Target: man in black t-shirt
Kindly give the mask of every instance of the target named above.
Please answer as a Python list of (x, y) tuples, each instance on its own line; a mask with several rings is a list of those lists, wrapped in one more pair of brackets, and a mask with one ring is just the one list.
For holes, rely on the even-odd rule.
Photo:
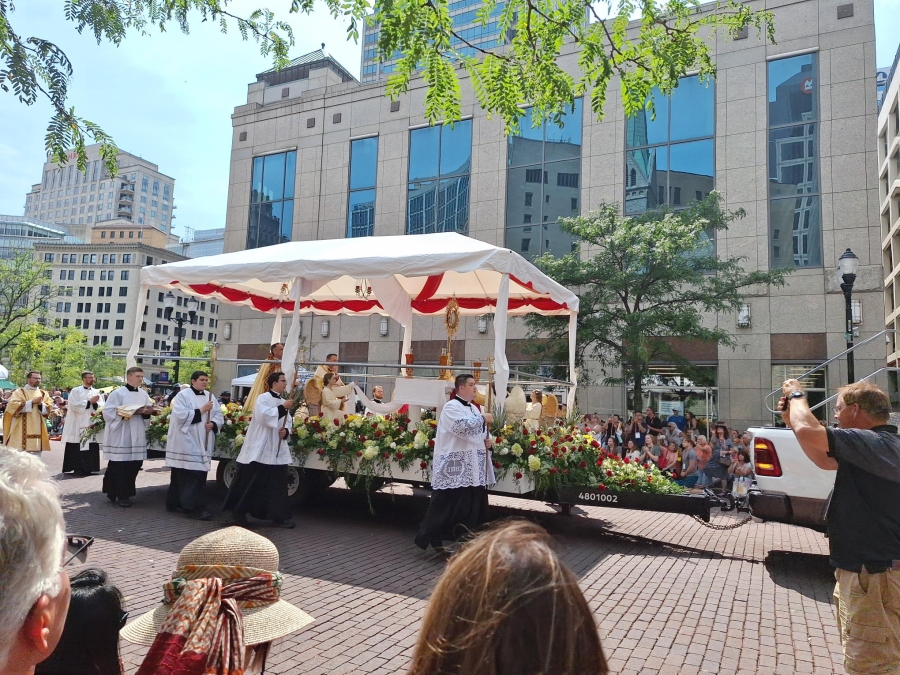
[(658, 437), (663, 431), (665, 424), (661, 418), (657, 416), (655, 412), (652, 408), (648, 407), (646, 410), (646, 414), (645, 423), (649, 429), (649, 433), (655, 437)]
[(783, 397), (779, 405), (784, 421), (793, 431), (803, 451), (815, 465), (824, 470), (836, 470), (835, 485), (826, 515), (831, 564), (836, 568), (835, 601), (838, 627), (844, 652), (844, 666), (850, 675), (865, 673), (891, 673), (900, 671), (900, 602), (900, 437), (895, 426), (887, 424), (891, 410), (888, 395), (872, 383), (854, 383), (841, 388), (834, 407), (838, 428), (823, 427), (811, 412), (801, 384), (795, 379), (783, 383)]

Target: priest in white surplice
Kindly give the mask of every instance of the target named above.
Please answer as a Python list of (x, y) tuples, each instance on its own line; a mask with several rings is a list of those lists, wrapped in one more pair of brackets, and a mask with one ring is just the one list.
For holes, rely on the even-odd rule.
[(147, 393), (139, 388), (143, 382), (143, 370), (139, 367), (132, 367), (126, 371), (126, 384), (112, 392), (107, 399), (102, 412), (106, 423), (103, 448), (103, 454), (108, 463), (104, 476), (102, 490), (111, 501), (123, 507), (131, 507), (131, 499), (136, 493), (135, 482), (147, 453), (146, 428), (153, 413), (158, 412)]
[(82, 386), (73, 388), (69, 394), (66, 417), (61, 439), (65, 445), (65, 451), (62, 469), (63, 473), (73, 472), (77, 476), (87, 476), (94, 472), (100, 472), (99, 442), (95, 439), (89, 443), (83, 443), (81, 439), (84, 429), (89, 426), (91, 415), (103, 406), (103, 395), (94, 385), (95, 378), (93, 372), (85, 371), (82, 375)]
[(287, 381), (283, 372), (274, 372), (267, 377), (267, 391), (259, 396), (239, 454), (236, 460), (238, 469), (222, 509), (232, 511), (234, 522), (239, 525), (247, 526), (246, 514), (258, 519), (272, 521), (275, 526), (292, 529), (295, 524), (291, 517), (291, 506), (287, 490), (288, 473), (287, 468), (292, 460), (288, 437), (292, 429), (291, 408), (297, 403), (293, 398), (283, 399), (282, 395), (287, 387)]
[(170, 484), (166, 501), (166, 510), (184, 513), (202, 520), (212, 520), (212, 515), (206, 508), (205, 488), (215, 442), (215, 437), (224, 424), (224, 419), (219, 402), (207, 389), (209, 382), (208, 373), (196, 370), (191, 376), (190, 386), (177, 394), (172, 403), (166, 447), (166, 466), (171, 467)]
[(490, 450), (492, 443), (489, 426), (493, 420), (491, 413), (481, 413), (472, 403), (477, 392), (474, 377), (469, 374), (456, 376), (455, 386), (456, 394), (443, 408), (436, 432), (432, 473), (432, 494), (427, 512), (420, 526), (415, 542), (423, 550), (430, 545), (437, 550), (441, 550), (444, 539), (453, 539), (463, 536), (481, 526), (488, 518), (488, 503), (487, 486), (496, 483)]

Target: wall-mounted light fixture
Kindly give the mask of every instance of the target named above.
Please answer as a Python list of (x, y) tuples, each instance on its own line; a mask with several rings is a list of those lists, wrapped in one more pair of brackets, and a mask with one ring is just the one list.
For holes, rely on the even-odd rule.
[(737, 327), (750, 327), (751, 325), (750, 304), (744, 304), (738, 309), (737, 320)]
[(232, 324), (229, 322), (225, 322), (223, 329), (223, 336), (225, 340), (231, 340), (232, 332)]
[(383, 337), (388, 335), (389, 327), (389, 322), (387, 317), (381, 317), (379, 325), (379, 334)]
[(484, 334), (487, 332), (488, 324), (486, 317), (479, 317), (477, 320), (477, 329), (480, 334)]
[(330, 320), (322, 320), (320, 328), (321, 335), (324, 339), (328, 337), (330, 332)]
[(862, 325), (862, 305), (861, 301), (857, 300), (853, 300), (851, 303), (852, 315), (852, 325)]

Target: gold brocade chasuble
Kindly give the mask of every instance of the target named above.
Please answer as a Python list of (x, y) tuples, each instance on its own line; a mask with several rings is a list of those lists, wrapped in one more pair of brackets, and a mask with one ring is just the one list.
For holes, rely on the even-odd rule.
[[(281, 369), (281, 361), (270, 360), (261, 365), (256, 378), (243, 406), (243, 410), (248, 413), (252, 413), (257, 399), (261, 394), (267, 391), (266, 385), (268, 376), (272, 373), (277, 372)], [(274, 358), (270, 356), (269, 359)]]
[(24, 410), (27, 401), (32, 401), (37, 392), (42, 394), (44, 409), (48, 415), (54, 403), (47, 392), (38, 389), (26, 390), (21, 388), (14, 391), (9, 400), (3, 420), (4, 443), (9, 447), (30, 452), (50, 451), (49, 436), (40, 406), (33, 402), (30, 412)]

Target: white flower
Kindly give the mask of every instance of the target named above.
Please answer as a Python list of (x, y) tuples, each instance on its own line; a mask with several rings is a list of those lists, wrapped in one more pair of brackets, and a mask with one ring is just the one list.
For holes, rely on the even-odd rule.
[(390, 445), (391, 450), (392, 449), (396, 449), (397, 445), (396, 446), (396, 442), (392, 442)]
[(367, 446), (363, 453), (363, 459), (370, 460), (376, 457), (378, 453), (377, 448), (371, 446)]
[(416, 449), (424, 447), (428, 442), (428, 438), (422, 431), (418, 431), (415, 436), (413, 444)]
[(528, 466), (531, 471), (535, 471), (539, 470), (541, 466), (541, 462), (539, 458), (535, 455), (528, 456)]
[(227, 413), (227, 409), (226, 405), (222, 404), (220, 407), (222, 413), (225, 414)]
[(341, 438), (344, 438), (346, 436), (345, 432), (340, 432), (340, 434), (339, 434)]
[(233, 425), (233, 421), (231, 420), (227, 420), (225, 424), (230, 426)]
[(243, 445), (245, 439), (243, 434), (238, 434), (235, 438), (235, 447), (239, 447)]
[(505, 447), (504, 447), (500, 450), (500, 454), (505, 456), (509, 454), (509, 449)]

